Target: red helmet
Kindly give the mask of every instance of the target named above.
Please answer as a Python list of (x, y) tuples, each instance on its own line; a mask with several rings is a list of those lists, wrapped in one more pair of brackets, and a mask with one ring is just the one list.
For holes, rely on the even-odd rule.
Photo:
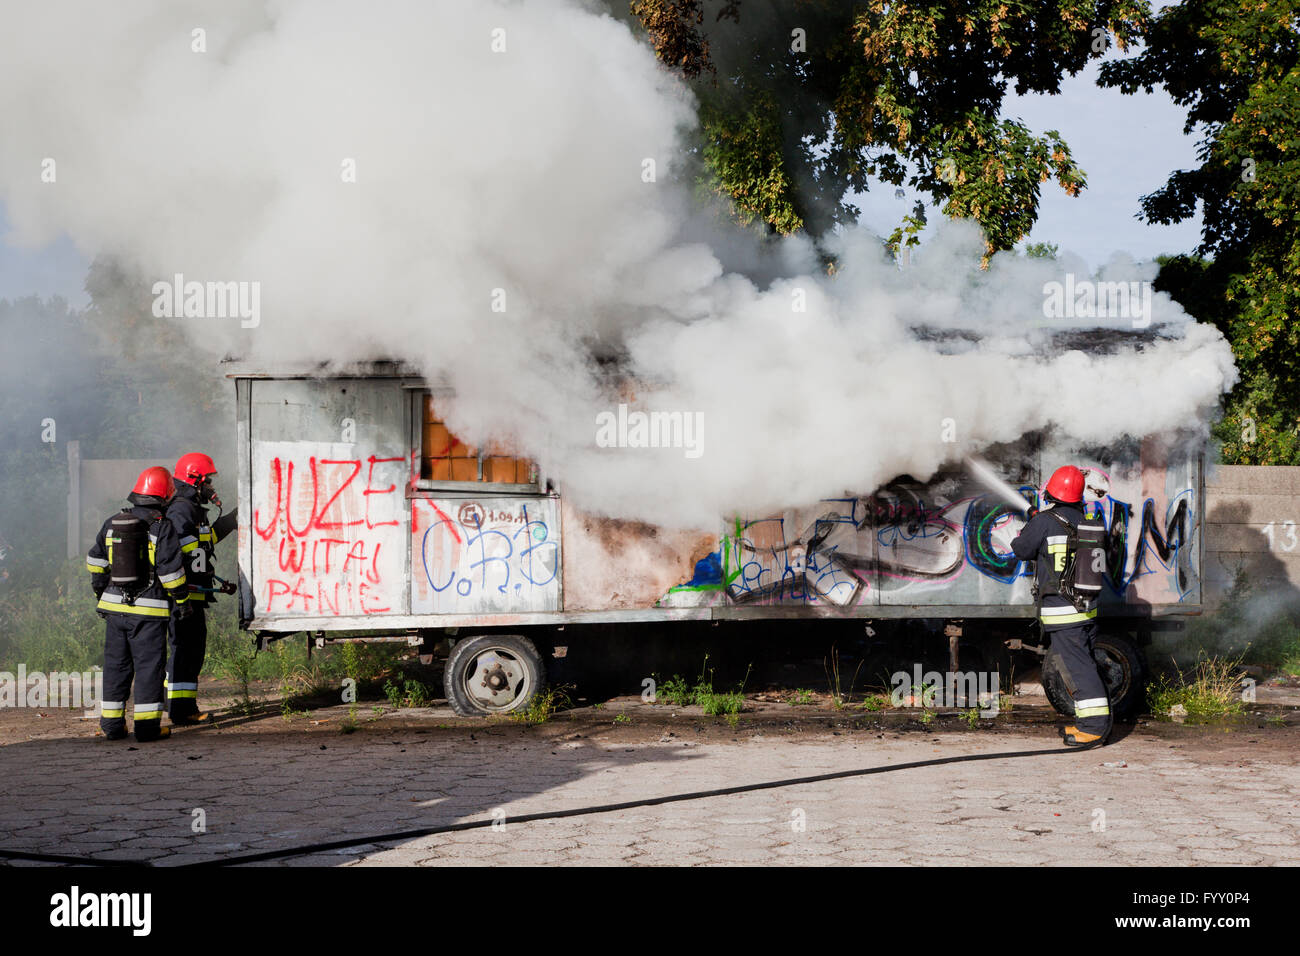
[(1067, 465), (1059, 468), (1055, 471), (1047, 483), (1045, 490), (1048, 495), (1057, 500), (1064, 503), (1079, 503), (1082, 499), (1084, 480), (1083, 474), (1077, 467)]
[(131, 493), (165, 499), (169, 499), (175, 494), (175, 487), (172, 477), (163, 466), (152, 466), (142, 471)]
[(174, 474), (175, 479), (191, 485), (197, 485), (206, 477), (218, 474), (214, 461), (207, 455), (202, 453), (186, 453), (177, 462)]

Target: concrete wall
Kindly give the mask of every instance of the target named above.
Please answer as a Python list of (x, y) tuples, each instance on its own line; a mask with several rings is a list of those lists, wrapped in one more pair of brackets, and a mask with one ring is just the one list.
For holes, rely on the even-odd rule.
[(1220, 466), (1206, 468), (1206, 514), (1203, 563), (1205, 600), (1208, 607), (1220, 602), (1232, 584), (1236, 570), (1244, 570), (1255, 594), (1281, 599), (1300, 600), (1300, 489), (1300, 467), (1278, 466)]
[(161, 465), (171, 471), (180, 453), (175, 453), (160, 459), (84, 459), (80, 457), (80, 442), (71, 440), (68, 445), (69, 489), (67, 508), (67, 557), (82, 556), (87, 552), (104, 521), (129, 503), (125, 500), (142, 470), (153, 465)]

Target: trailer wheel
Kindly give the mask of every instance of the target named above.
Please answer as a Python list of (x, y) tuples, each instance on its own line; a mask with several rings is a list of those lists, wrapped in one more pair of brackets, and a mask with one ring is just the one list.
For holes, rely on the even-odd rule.
[(481, 635), (456, 642), (447, 661), (444, 676), (444, 687), (447, 700), (454, 712), (461, 716), (479, 716), (512, 712), (526, 707), (545, 682), (545, 669), (541, 657), (530, 640), (519, 635)]
[[(1130, 640), (1119, 635), (1102, 633), (1096, 639), (1094, 645), (1094, 658), (1107, 689), (1113, 715), (1121, 719), (1130, 717), (1141, 711), (1145, 699), (1146, 667), (1140, 652)], [(1063, 716), (1070, 717), (1074, 716), (1074, 705), (1063, 676), (1058, 655), (1049, 650), (1042, 667), (1044, 691), (1050, 703)]]

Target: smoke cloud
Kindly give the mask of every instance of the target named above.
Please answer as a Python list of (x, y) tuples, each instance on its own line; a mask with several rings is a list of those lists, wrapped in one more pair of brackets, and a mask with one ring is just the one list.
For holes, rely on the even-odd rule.
[[(216, 7), (198, 2), (27, 4), (11, 14), (0, 44), (0, 191), (16, 242), (36, 246), (67, 232), (87, 254), (107, 253), (146, 281), (257, 282), (261, 316), (253, 328), (233, 317), (174, 318), (217, 356), (231, 352), (271, 370), (322, 360), (339, 366), (370, 358), (401, 358), (457, 389), (448, 424), (471, 443), (507, 436), (584, 509), (678, 526), (710, 527), (731, 511), (757, 512), (875, 487), (904, 472), (922, 478), (969, 451), (1049, 426), (1087, 443), (1154, 433), (1203, 434), (1220, 395), (1236, 381), (1229, 345), (1163, 295), (1149, 296), (1145, 316), (1044, 315), (1050, 283), (1151, 282), (1156, 267), (1117, 257), (1096, 277), (1080, 262), (997, 257), (981, 272), (979, 233), (967, 224), (950, 223), (900, 270), (865, 229), (827, 237), (822, 246), (838, 260), (833, 277), (805, 237), (762, 244), (750, 234), (718, 228), (693, 200), (687, 177), (696, 122), (693, 99), (623, 23), (566, 0), (357, 3), (233, 0)], [(601, 447), (597, 420), (618, 407), (696, 415), (703, 424), (698, 457), (677, 448)]]

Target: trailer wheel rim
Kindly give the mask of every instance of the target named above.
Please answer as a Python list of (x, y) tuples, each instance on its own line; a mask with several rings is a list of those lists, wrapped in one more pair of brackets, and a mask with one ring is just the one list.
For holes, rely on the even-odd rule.
[(528, 669), (518, 655), (503, 647), (490, 646), (479, 652), (467, 662), (460, 676), (461, 689), (477, 708), (489, 712), (501, 712), (510, 710), (530, 694), (532, 689)]

